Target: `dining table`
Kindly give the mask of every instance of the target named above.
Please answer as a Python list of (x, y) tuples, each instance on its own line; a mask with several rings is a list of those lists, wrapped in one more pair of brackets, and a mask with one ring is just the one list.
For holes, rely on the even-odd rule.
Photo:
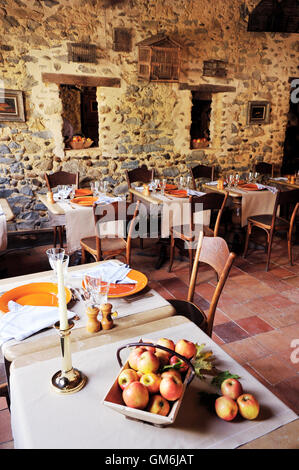
[[(185, 317), (178, 315), (152, 321), (116, 331), (108, 335), (98, 335), (80, 340), (80, 347), (72, 351), (72, 364), (88, 377), (86, 384), (78, 393), (60, 394), (51, 387), (51, 378), (62, 365), (58, 346), (18, 357), (12, 364), (10, 381), (11, 395), (11, 427), (15, 449), (105, 449), (107, 458), (117, 454), (122, 457), (122, 452), (141, 458), (140, 463), (145, 462), (148, 455), (174, 455), (176, 450), (198, 458), (202, 455), (196, 452), (201, 449), (299, 449), (299, 416), (293, 411), (228, 354), (196, 325)], [(196, 375), (186, 388), (175, 421), (166, 427), (154, 426), (143, 420), (144, 414), (140, 413), (135, 420), (123, 415), (126, 407), (120, 406), (121, 413), (107, 405), (110, 390), (120, 371), (117, 353), (121, 355), (122, 363), (126, 361), (133, 345), (142, 340), (155, 344), (161, 338), (168, 338), (177, 343), (182, 337), (201, 346), (203, 352), (212, 353), (217, 371), (227, 371), (238, 376), (245, 392), (253, 394), (259, 402), (260, 410), (257, 419), (247, 420), (238, 415), (233, 421), (225, 421), (216, 415), (214, 405), (215, 398), (220, 394), (219, 387), (213, 383), (213, 376), (208, 374)], [(139, 454), (138, 450), (148, 450), (148, 454)]]
[[(179, 190), (175, 189), (163, 192), (159, 190), (152, 191), (139, 187), (130, 187), (129, 192), (135, 200), (140, 200), (142, 204), (140, 212), (149, 216), (150, 223), (149, 226), (145, 226), (146, 230), (146, 236), (159, 238), (160, 244), (160, 251), (158, 260), (155, 267), (158, 269), (163, 265), (167, 258), (167, 252), (169, 244), (170, 231), (171, 227), (191, 224), (191, 206), (189, 200), (189, 194), (200, 196), (205, 192), (186, 189)], [(211, 211), (197, 211), (194, 216), (194, 222), (198, 226), (208, 226), (210, 223)]]
[[(66, 249), (68, 254), (71, 254), (81, 249), (80, 240), (83, 238), (95, 236), (96, 232), (96, 228), (93, 211), (93, 204), (92, 199), (89, 205), (82, 205), (73, 201), (69, 198), (61, 199), (57, 199), (52, 202), (49, 200), (46, 194), (39, 194), (38, 197), (41, 202), (45, 205), (48, 211), (50, 224), (54, 226), (65, 226), (66, 234)], [(112, 222), (106, 222), (101, 228), (102, 235), (114, 233), (120, 236), (125, 236), (124, 229), (121, 224), (116, 225)], [(99, 195), (99, 199), (114, 201), (122, 199), (118, 197), (108, 196), (104, 194)]]
[[(74, 351), (80, 350), (82, 341), (91, 341), (96, 337), (106, 337), (108, 343), (114, 335), (137, 325), (172, 316), (176, 313), (172, 305), (153, 289), (148, 286), (148, 279), (144, 274), (135, 270), (131, 271), (133, 279), (137, 279), (137, 283), (133, 286), (134, 292), (128, 288), (128, 292), (120, 293), (108, 298), (108, 302), (112, 304), (112, 311), (118, 314), (113, 320), (113, 328), (108, 330), (102, 329), (95, 333), (90, 333), (87, 329), (87, 306), (82, 297), (79, 290), (82, 286), (82, 282), (86, 274), (90, 273), (109, 261), (102, 261), (88, 264), (69, 267), (65, 279), (65, 286), (73, 295), (67, 307), (74, 322), (72, 330), (72, 347)], [(10, 373), (11, 364), (17, 359), (26, 355), (52, 348), (59, 345), (58, 332), (52, 327), (38, 331), (22, 340), (13, 338), (3, 342), (1, 348), (8, 378)], [(25, 287), (27, 296), (43, 287), (43, 283), (49, 283), (48, 289), (50, 293), (57, 282), (53, 270), (13, 277), (1, 280), (0, 316), (7, 314), (4, 310), (9, 299), (16, 300), (24, 295)], [(5, 300), (4, 307), (1, 299), (5, 293)], [(31, 305), (38, 305), (30, 299)], [(26, 300), (21, 300), (22, 304), (26, 305)], [(119, 260), (112, 260), (117, 263), (122, 264)]]
[(226, 204), (226, 210), (230, 211), (231, 219), (231, 226), (228, 233), (226, 235), (227, 240), (232, 250), (238, 253), (243, 251), (245, 235), (245, 229), (247, 225), (247, 218), (251, 216), (265, 214), (273, 214), (274, 207), (276, 196), (277, 188), (269, 184), (265, 185), (260, 185), (260, 190), (257, 186), (255, 190), (254, 188), (255, 184), (251, 185), (250, 189), (246, 189), (242, 186), (230, 187), (226, 186), (222, 189), (218, 189), (217, 182), (207, 183), (203, 184), (203, 190), (209, 192), (213, 191), (220, 192), (227, 192), (228, 196)]

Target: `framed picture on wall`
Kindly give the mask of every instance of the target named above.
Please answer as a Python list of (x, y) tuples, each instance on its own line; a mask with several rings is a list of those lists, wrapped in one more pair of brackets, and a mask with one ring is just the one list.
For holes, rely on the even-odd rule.
[(22, 91), (4, 89), (0, 89), (0, 121), (19, 121), (24, 122), (25, 120), (24, 106), (23, 95)]
[(259, 123), (265, 124), (269, 122), (270, 118), (270, 102), (264, 101), (249, 101), (248, 105), (247, 118), (247, 124), (261, 124)]

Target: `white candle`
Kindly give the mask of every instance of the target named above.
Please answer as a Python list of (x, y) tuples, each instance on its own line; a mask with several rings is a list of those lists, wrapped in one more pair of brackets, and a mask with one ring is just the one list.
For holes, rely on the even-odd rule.
[(60, 330), (64, 330), (68, 329), (68, 325), (67, 310), (66, 296), (64, 282), (63, 269), (63, 265), (61, 260), (57, 260), (56, 265), (57, 270), (58, 286), (58, 305), (59, 309), (60, 325)]

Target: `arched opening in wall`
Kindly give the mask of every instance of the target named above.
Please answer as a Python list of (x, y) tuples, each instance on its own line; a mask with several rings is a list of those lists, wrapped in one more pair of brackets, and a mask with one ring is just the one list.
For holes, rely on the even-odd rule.
[(203, 148), (208, 146), (210, 141), (210, 121), (211, 117), (212, 95), (211, 93), (204, 93), (197, 91), (192, 91), (192, 100), (191, 119), (190, 136), (190, 140), (191, 148)]
[(98, 107), (96, 95), (96, 87), (60, 84), (59, 87), (59, 92), (63, 110), (62, 115), (64, 124), (63, 127), (63, 136), (66, 149), (71, 147), (71, 139), (75, 136), (81, 136), (92, 141), (92, 147), (98, 147), (99, 137), (98, 129), (99, 125), (98, 114)]
[(290, 104), (284, 144), (284, 149), (283, 160), (281, 170), (281, 175), (294, 174), (299, 171), (299, 103), (294, 102), (294, 100), (290, 99)]

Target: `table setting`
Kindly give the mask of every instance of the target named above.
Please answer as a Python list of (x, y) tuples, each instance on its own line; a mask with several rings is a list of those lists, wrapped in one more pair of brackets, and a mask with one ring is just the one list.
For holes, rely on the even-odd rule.
[[(31, 355), (30, 362), (24, 357), (15, 361), (11, 373), (11, 419), (15, 448), (56, 448), (151, 449), (233, 449), (256, 440), (296, 420), (298, 416), (291, 410), (194, 324), (185, 318), (178, 316), (154, 321), (125, 330), (121, 338), (116, 336), (108, 342), (91, 345), (85, 342), (80, 349), (72, 354), (72, 361), (88, 379), (79, 393), (67, 394), (63, 399), (49, 387), (52, 375), (60, 365), (61, 359), (54, 351), (47, 350), (43, 356)], [(168, 344), (172, 354), (179, 353), (178, 346), (182, 341), (196, 347), (196, 352), (191, 361), (197, 372), (191, 381), (187, 381), (182, 389), (182, 380), (176, 379), (179, 390), (169, 392), (166, 386), (175, 379), (169, 377), (169, 371), (161, 378), (158, 395), (170, 397), (170, 407), (164, 416), (151, 406), (155, 393), (148, 387), (145, 401), (137, 405), (128, 401), (129, 391), (138, 384), (138, 388), (144, 390), (144, 381), (134, 381), (124, 385), (124, 389), (120, 389), (121, 367), (119, 357), (124, 365), (133, 364), (132, 351), (142, 348), (140, 341), (150, 348), (155, 348), (155, 352), (145, 349), (137, 360), (137, 370), (145, 370), (144, 357), (157, 354), (156, 345)], [(225, 376), (230, 381), (233, 376), (243, 388), (236, 393), (237, 399), (228, 398), (228, 393), (222, 386)], [(228, 401), (232, 400), (238, 408), (237, 414), (227, 416), (215, 401), (220, 398)], [(254, 408), (242, 409), (241, 397), (249, 395), (255, 399)], [(63, 426), (57, 426), (57, 418), (63, 416)], [(118, 405), (116, 394), (126, 401)], [(42, 422), (47, 422), (47, 427), (37, 425), (42, 416)], [(183, 349), (183, 356), (187, 359), (189, 349)], [(161, 373), (152, 366), (152, 375)], [(158, 427), (148, 423), (147, 418), (152, 419)]]

